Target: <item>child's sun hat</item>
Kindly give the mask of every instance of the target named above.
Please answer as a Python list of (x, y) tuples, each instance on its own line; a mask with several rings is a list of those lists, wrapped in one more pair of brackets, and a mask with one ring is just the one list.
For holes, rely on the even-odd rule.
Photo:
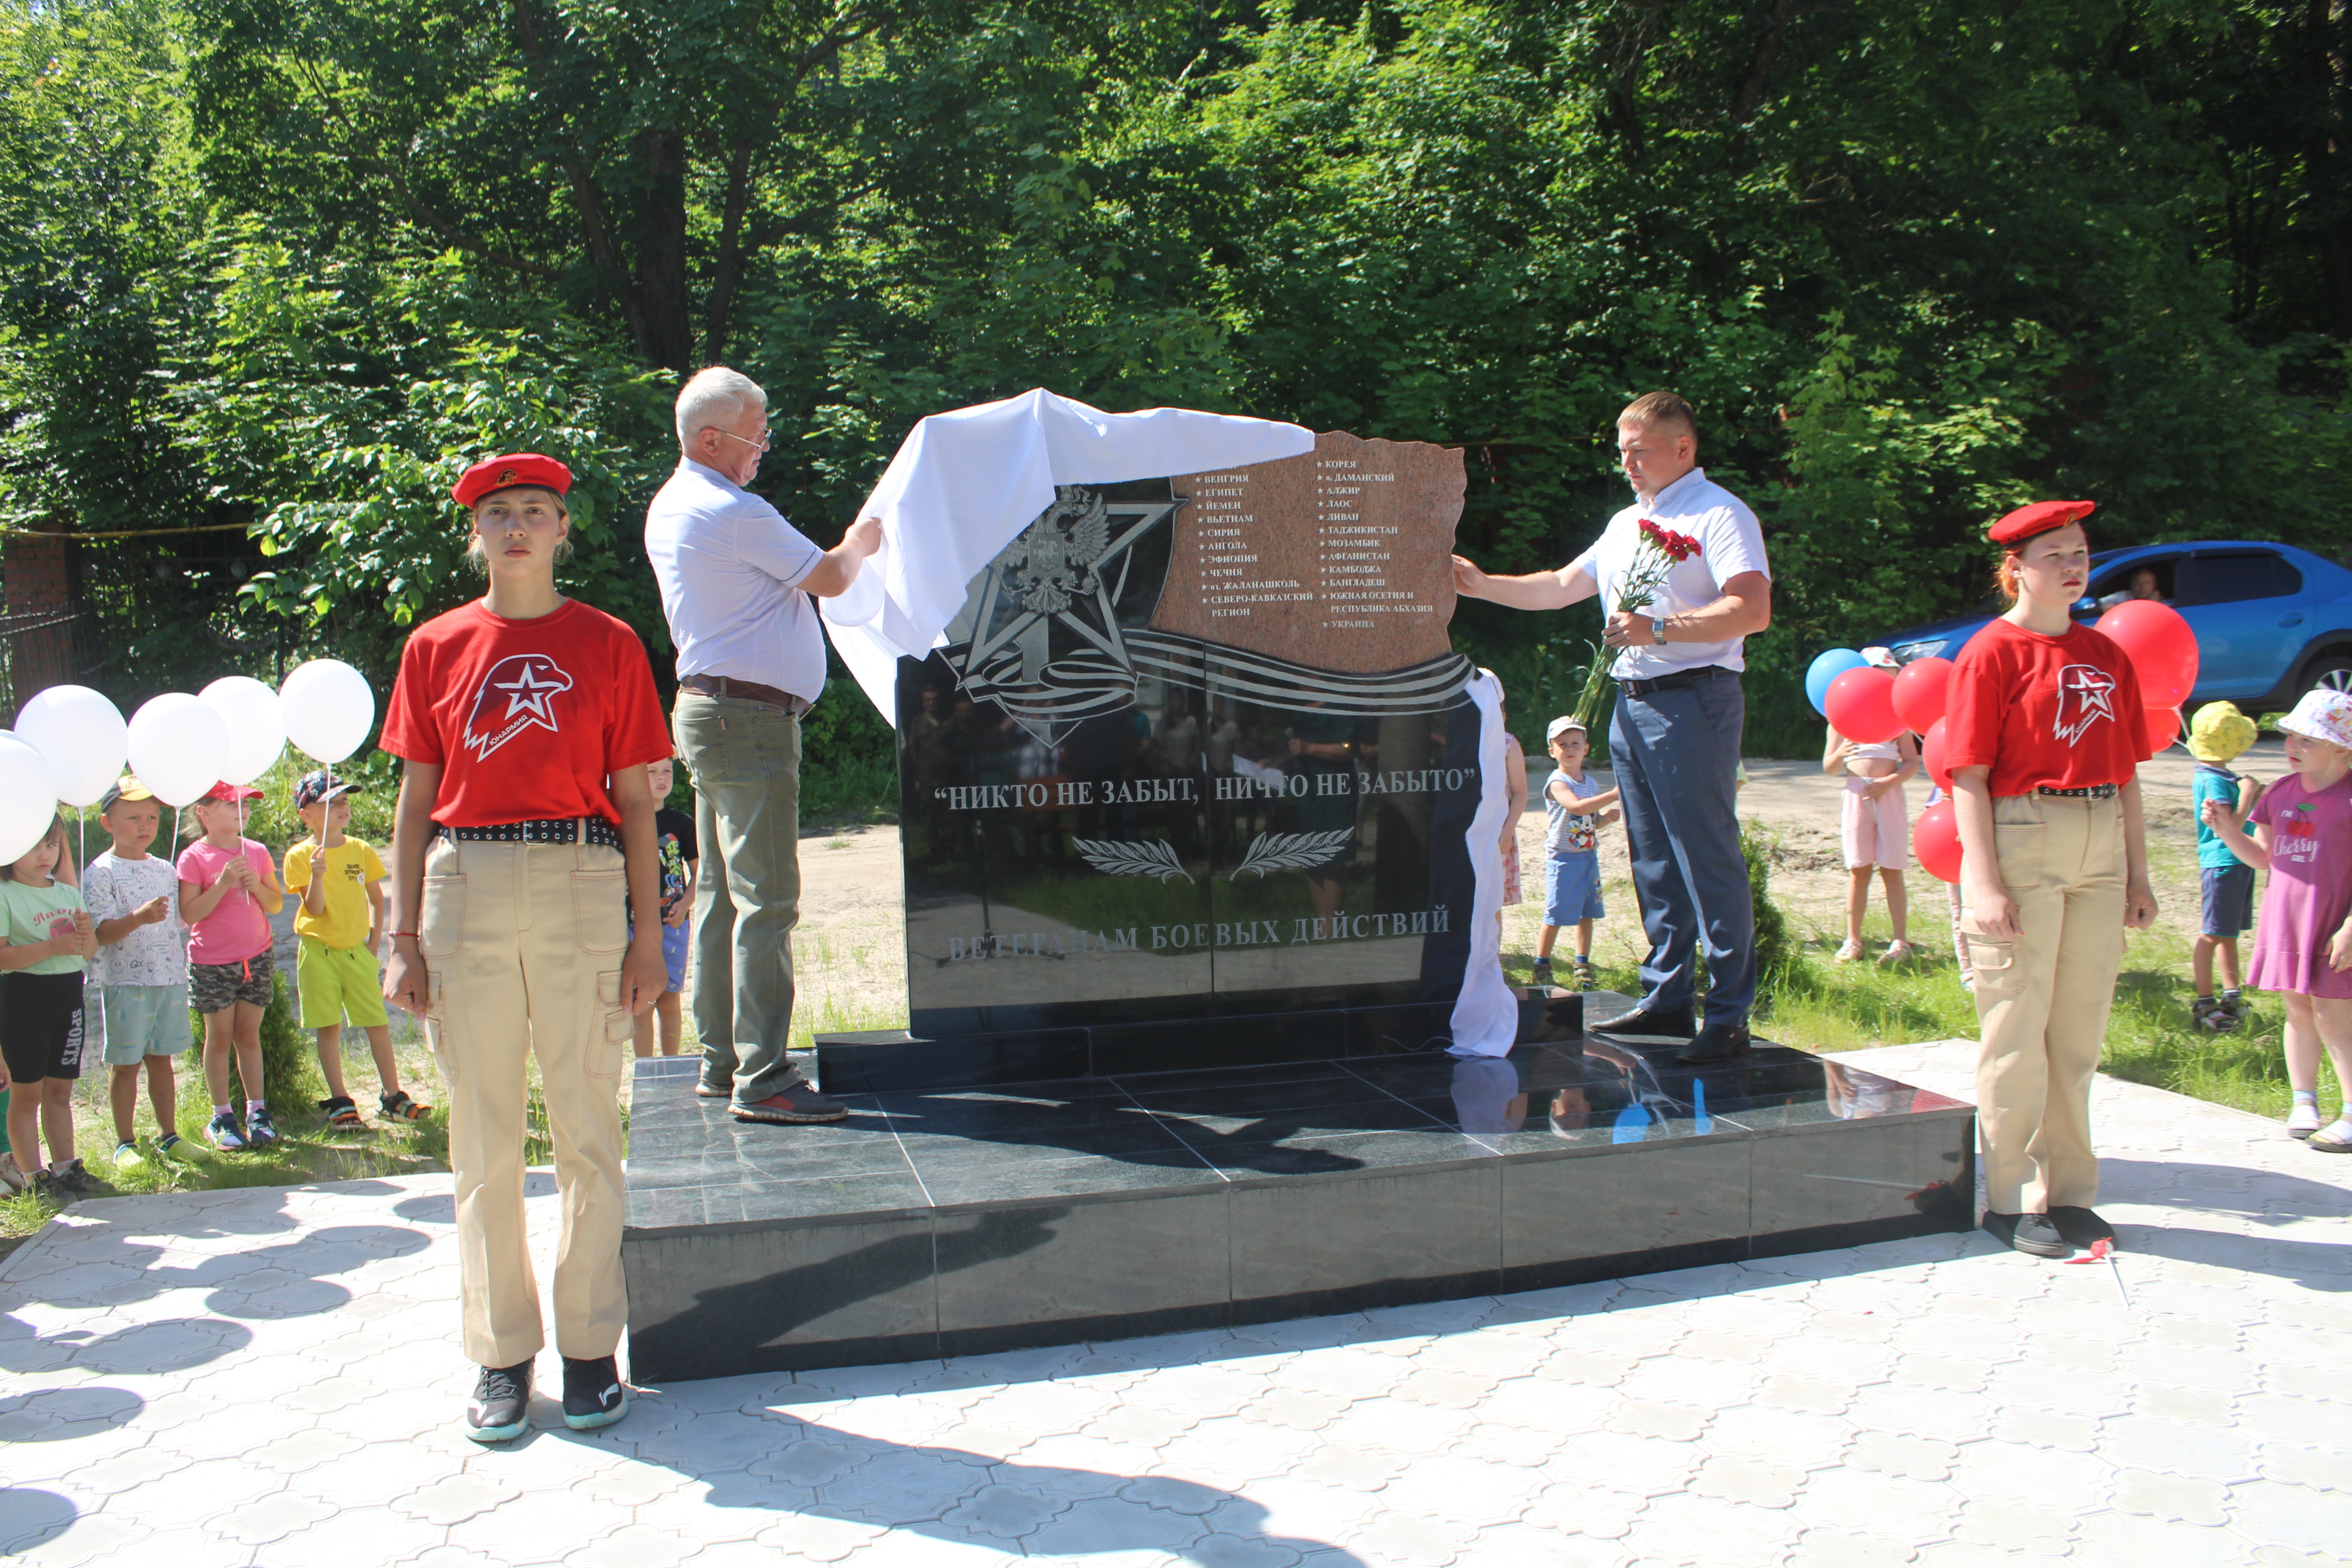
[(2259, 733), (2256, 724), (2229, 701), (2215, 701), (2201, 706), (2192, 717), (2188, 749), (2198, 761), (2217, 763), (2226, 763), (2252, 746)]
[(1546, 737), (1548, 745), (1567, 731), (1573, 730), (1582, 732), (1586, 731), (1586, 725), (1572, 716), (1560, 716), (1552, 720), (1548, 726)]
[(2289, 714), (2278, 721), (2279, 729), (2352, 750), (2352, 693), (2320, 688), (2306, 692)]

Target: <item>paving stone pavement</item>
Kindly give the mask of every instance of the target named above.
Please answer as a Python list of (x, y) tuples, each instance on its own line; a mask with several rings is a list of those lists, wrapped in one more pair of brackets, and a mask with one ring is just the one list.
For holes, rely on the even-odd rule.
[[(2352, 1163), (2310, 1152), (2256, 1118), (2103, 1079), (2096, 1105), (2109, 1213), (2126, 1247), (2116, 1268), (2040, 1263), (1958, 1235), (1497, 1298), (1066, 1349), (648, 1388), (619, 1426), (583, 1438), (542, 1398), (535, 1433), (504, 1450), (478, 1449), (453, 1425), (468, 1381), (456, 1349), (456, 1260), (446, 1176), (87, 1202), (0, 1265), (0, 1551), (37, 1563), (586, 1565), (836, 1563), (953, 1568), (1016, 1557), (1095, 1568), (1482, 1564), (1986, 1564), (2060, 1559), (2136, 1567), (2342, 1561), (2352, 1545), (2352, 1446), (2335, 1392), (2352, 1381)], [(1966, 1093), (1971, 1045), (1954, 1041), (1847, 1057), (1944, 1093)], [(552, 1184), (533, 1177), (534, 1231), (552, 1234)]]

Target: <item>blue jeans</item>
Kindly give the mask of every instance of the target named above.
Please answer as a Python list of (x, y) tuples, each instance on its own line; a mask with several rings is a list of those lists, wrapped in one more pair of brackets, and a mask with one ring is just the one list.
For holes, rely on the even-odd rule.
[(788, 1057), (794, 994), (790, 937), (798, 917), (797, 808), (802, 738), (799, 720), (778, 708), (742, 698), (716, 698), (681, 689), (674, 712), (674, 731), (695, 789), (700, 868), (694, 922), (695, 973), (691, 1007), (703, 1051), (702, 1082), (709, 1089), (730, 1089), (736, 1104), (754, 1104), (805, 1081)]
[(1703, 932), (1710, 981), (1705, 1014), (1710, 1023), (1746, 1024), (1757, 989), (1750, 885), (1739, 843), (1735, 778), (1744, 722), (1744, 693), (1736, 677), (1717, 678), (1639, 697), (1619, 695), (1612, 727), (1612, 754), (1630, 843), (1633, 876), (1651, 950), (1641, 968), (1645, 1006), (1658, 1012), (1689, 1005), (1695, 992), (1695, 951)]

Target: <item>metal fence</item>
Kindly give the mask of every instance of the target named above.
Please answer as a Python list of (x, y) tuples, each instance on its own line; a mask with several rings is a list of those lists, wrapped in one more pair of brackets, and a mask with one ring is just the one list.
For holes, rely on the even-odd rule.
[(97, 613), (88, 600), (76, 600), (66, 605), (17, 614), (0, 614), (0, 711), (12, 716), (22, 700), (43, 688), (63, 682), (80, 682), (96, 673), (100, 663)]

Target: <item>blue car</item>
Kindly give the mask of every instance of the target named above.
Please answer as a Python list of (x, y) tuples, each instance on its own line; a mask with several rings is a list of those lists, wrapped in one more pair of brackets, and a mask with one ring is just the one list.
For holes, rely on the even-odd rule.
[[(2226, 700), (2252, 713), (2290, 709), (2304, 692), (2320, 686), (2352, 691), (2352, 571), (2295, 546), (2265, 542), (2207, 541), (2111, 550), (2095, 553), (2087, 595), (2074, 607), (2075, 619), (2087, 624), (2126, 597), (2147, 595), (2151, 577), (2154, 596), (2179, 610), (2196, 634), (2200, 653), (2199, 680), (2188, 705)], [(1996, 599), (1965, 616), (1907, 628), (1879, 639), (1902, 662), (1930, 657), (1951, 658), (2003, 607)]]

